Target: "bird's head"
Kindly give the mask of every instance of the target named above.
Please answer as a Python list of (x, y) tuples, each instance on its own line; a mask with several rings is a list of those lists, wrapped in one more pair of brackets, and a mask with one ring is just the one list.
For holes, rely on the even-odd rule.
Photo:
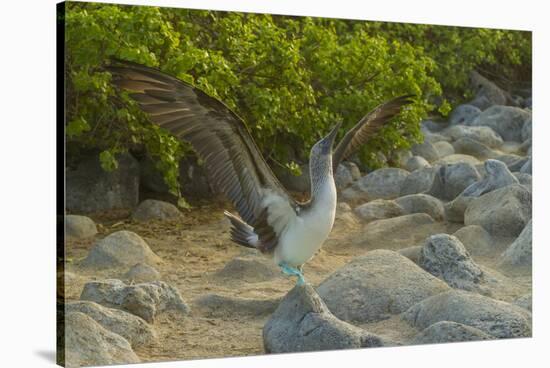
[(333, 145), (339, 129), (342, 123), (337, 123), (330, 132), (330, 133), (325, 136), (314, 145), (311, 150), (311, 157), (318, 157), (330, 155), (332, 152)]

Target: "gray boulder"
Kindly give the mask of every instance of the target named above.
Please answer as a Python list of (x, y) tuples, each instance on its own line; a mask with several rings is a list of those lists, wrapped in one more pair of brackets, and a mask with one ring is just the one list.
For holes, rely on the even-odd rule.
[(449, 119), (449, 125), (455, 125), (460, 124), (469, 125), (480, 113), (481, 115), (481, 111), (478, 107), (471, 105), (467, 104), (463, 104), (456, 107), (451, 113)]
[(440, 165), (447, 165), (461, 163), (467, 163), (475, 166), (475, 165), (479, 164), (479, 160), (475, 157), (470, 155), (464, 154), (458, 154), (456, 153), (442, 158), (436, 161), (435, 164)]
[(513, 303), (514, 304), (523, 308), (527, 310), (532, 311), (532, 293), (529, 293), (515, 300)]
[(439, 158), (438, 153), (433, 144), (428, 141), (423, 142), (425, 143), (420, 144), (416, 144), (411, 147), (411, 151), (413, 155), (420, 156), (427, 160), (428, 162), (432, 162), (438, 159)]
[(446, 141), (441, 141), (433, 143), (435, 149), (436, 149), (439, 158), (442, 158), (455, 154), (455, 150), (452, 144)]
[(272, 299), (254, 299), (220, 295), (210, 293), (199, 297), (194, 304), (205, 316), (213, 318), (233, 318), (237, 316), (259, 317), (268, 315), (274, 312), (277, 308), (280, 302), (280, 298)]
[(354, 209), (355, 214), (362, 220), (365, 222), (368, 222), (381, 219), (390, 218), (400, 216), (404, 214), (403, 208), (398, 205), (394, 200), (388, 200), (378, 199), (359, 206)]
[(476, 140), (491, 148), (499, 148), (503, 143), (502, 137), (493, 130), (492, 128), (484, 126), (472, 126), (456, 125), (448, 128), (441, 133), (449, 137), (453, 140), (457, 140), (461, 138), (468, 138)]
[(399, 196), (403, 196), (411, 194), (422, 193), (428, 191), (433, 183), (434, 177), (439, 169), (439, 167), (427, 167), (420, 169), (416, 170), (409, 175), (407, 177), (402, 183), (401, 186)]
[(458, 230), (453, 234), (464, 246), (469, 253), (475, 255), (484, 255), (490, 253), (495, 247), (494, 242), (490, 234), (484, 229), (480, 226), (476, 225), (472, 225), (463, 227)]
[(528, 188), (531, 188), (532, 184), (532, 175), (527, 173), (516, 172), (512, 174), (518, 179), (519, 183), (523, 185)]
[(456, 342), (475, 341), (493, 339), (495, 338), (479, 329), (459, 323), (448, 321), (440, 321), (431, 325), (416, 335), (410, 343), (414, 345), (417, 344), (430, 344)]
[(520, 172), (521, 168), (528, 162), (529, 158), (530, 157), (522, 157), (513, 162), (509, 164), (507, 164), (507, 168), (508, 168), (510, 172)]
[(115, 209), (126, 209), (135, 207), (138, 203), (139, 187), (139, 166), (136, 160), (130, 154), (117, 155), (118, 166), (114, 171), (108, 172), (102, 169), (99, 161), (99, 157), (95, 156), (87, 159), (80, 163), (75, 170), (66, 169), (66, 207), (69, 211), (81, 213), (87, 213)]
[(438, 221), (442, 221), (445, 216), (445, 211), (443, 205), (440, 200), (429, 195), (425, 194), (413, 194), (405, 196), (396, 199), (395, 201), (397, 205), (404, 209), (404, 214), (421, 213), (425, 213), (431, 216), (434, 220)]
[(120, 309), (126, 311), (142, 318), (151, 324), (157, 314), (165, 311), (172, 310), (176, 311), (185, 315), (189, 313), (189, 308), (182, 298), (177, 289), (161, 281), (131, 285), (126, 285), (121, 280), (109, 279), (111, 280), (95, 281), (86, 283), (80, 297), (81, 300), (92, 301), (110, 308)]
[(392, 160), (397, 163), (397, 166), (403, 168), (405, 167), (408, 160), (413, 156), (411, 152), (412, 151), (402, 149), (401, 150), (395, 151), (392, 156)]
[(471, 184), (479, 180), (481, 177), (473, 165), (466, 163), (458, 163), (456, 164), (441, 166), (439, 170), (435, 174), (432, 185), (427, 194), (429, 194), (435, 197), (446, 200), (452, 200)]
[(524, 157), (519, 156), (519, 155), (507, 153), (508, 154), (504, 154), (496, 156), (495, 159), (500, 161), (506, 164), (506, 166), (510, 169), (511, 165), (513, 167), (519, 161), (524, 159)]
[(434, 219), (425, 213), (415, 213), (392, 218), (373, 221), (365, 225), (362, 231), (353, 237), (352, 244), (369, 249), (377, 248), (394, 249), (398, 249), (423, 242), (428, 235), (435, 233), (445, 232), (446, 225), (441, 222), (435, 222)]
[(106, 329), (123, 337), (130, 343), (132, 347), (135, 347), (152, 343), (156, 339), (156, 335), (152, 327), (142, 319), (134, 315), (121, 310), (111, 308), (107, 308), (94, 302), (86, 301), (76, 301), (65, 304), (65, 313), (78, 312), (84, 313)]
[(341, 164), (340, 164), (337, 169), (335, 174), (334, 175), (334, 180), (337, 188), (339, 189), (343, 189), (350, 185), (354, 180), (351, 171), (345, 166)]
[(336, 271), (320, 284), (317, 290), (320, 296), (334, 315), (342, 320), (363, 323), (382, 320), (388, 318), (393, 314), (401, 313), (417, 302), (430, 296), (448, 290), (448, 285), (424, 271), (411, 261), (398, 253), (392, 251), (379, 249), (368, 252), (363, 256), (357, 257), (343, 267)]
[(161, 276), (159, 272), (153, 267), (149, 265), (142, 263), (137, 263), (128, 270), (124, 275), (124, 279), (128, 280), (132, 283), (136, 282), (139, 283), (155, 281), (160, 280)]
[(170, 203), (158, 200), (148, 199), (140, 203), (138, 207), (134, 211), (132, 214), (132, 218), (135, 220), (145, 222), (153, 220), (164, 220), (181, 218), (182, 214), (177, 207)]
[(398, 253), (405, 257), (409, 259), (413, 262), (418, 265), (418, 263), (420, 256), (422, 248), (422, 246), (411, 246), (405, 248), (399, 249)]
[(470, 85), (476, 93), (476, 98), (470, 103), (473, 105), (483, 110), (493, 105), (505, 105), (509, 100), (507, 97), (506, 93), (493, 82), (483, 76), (476, 71), (472, 71), (470, 74)]
[(421, 128), (423, 132), (438, 132), (442, 130), (445, 126), (445, 123), (438, 122), (431, 120), (423, 120), (421, 123)]
[(405, 170), (396, 168), (383, 168), (372, 172), (357, 181), (353, 184), (352, 188), (364, 193), (368, 196), (369, 200), (380, 199), (392, 199), (399, 196), (401, 186), (409, 174), (409, 172)]
[(522, 129), (521, 136), (522, 142), (524, 142), (531, 139), (532, 137), (532, 119), (530, 119), (526, 121), (525, 122)]
[(423, 132), (424, 137), (424, 141), (434, 144), (434, 147), (437, 148), (435, 143), (442, 142), (450, 142), (452, 139), (449, 137), (440, 133), (435, 133)]
[(518, 237), (508, 248), (501, 256), (501, 264), (506, 265), (510, 265), (531, 266), (532, 262), (532, 222), (530, 219), (529, 221)]
[(476, 328), (490, 335), (498, 338), (531, 337), (531, 313), (517, 306), (473, 293), (461, 290), (454, 289), (430, 297), (412, 306), (402, 316), (405, 320), (415, 327), (424, 329), (435, 323), (442, 321), (449, 321), (459, 323)]
[(474, 183), (467, 187), (462, 193), (463, 196), (470, 197), (477, 197), (490, 192), (510, 185), (519, 184), (518, 179), (514, 176), (502, 161), (489, 159), (485, 161), (484, 166), (486, 174), (484, 179)]
[(67, 240), (76, 240), (88, 238), (93, 236), (97, 234), (97, 229), (95, 223), (89, 217), (76, 215), (65, 215), (65, 235)]
[(306, 284), (304, 285), (296, 285), (284, 298), (276, 310), (264, 326), (263, 331), (264, 350), (268, 353), (280, 353), (329, 350), (384, 346), (382, 339), (359, 328), (340, 320), (333, 316), (322, 300), (312, 287)]
[(492, 106), (480, 114), (472, 123), (475, 126), (484, 126), (492, 128), (497, 133), (506, 141), (511, 141), (522, 142), (522, 130), (525, 123), (531, 119), (531, 113), (520, 108), (508, 106), (500, 106)]
[(478, 290), (478, 284), (482, 281), (483, 273), (479, 266), (473, 260), (468, 252), (458, 238), (447, 234), (437, 234), (427, 238), (420, 255), (419, 260), (419, 265), (425, 270), (433, 275), (442, 279), (448, 283), (451, 287), (467, 290)]
[(65, 335), (64, 346), (65, 366), (70, 367), (93, 366), (105, 365), (139, 363), (140, 360), (131, 347), (129, 342), (121, 336), (106, 329), (86, 314), (79, 312), (66, 313), (65, 320)]
[(453, 143), (453, 147), (456, 153), (470, 155), (483, 160), (489, 158), (497, 156), (498, 155), (485, 145), (482, 143), (474, 139), (466, 137), (464, 137), (457, 140)]
[(450, 222), (457, 223), (464, 223), (464, 214), (469, 204), (475, 197), (464, 196), (461, 192), (461, 194), (451, 201), (444, 204), (445, 216), (446, 220)]
[(510, 185), (490, 192), (472, 200), (465, 211), (464, 220), (465, 225), (480, 225), (493, 236), (508, 237), (517, 237), (528, 223), (531, 218), (532, 206), (532, 196), (528, 189), (521, 185)]
[(530, 157), (528, 161), (521, 167), (520, 172), (521, 173), (528, 174), (532, 175), (532, 158)]
[(405, 164), (405, 169), (411, 172), (424, 167), (429, 167), (430, 165), (428, 161), (421, 156), (412, 156)]
[(143, 263), (155, 265), (161, 262), (161, 259), (151, 250), (146, 242), (138, 235), (133, 232), (124, 230), (113, 233), (98, 241), (90, 251), (87, 257), (82, 261), (82, 265), (86, 267), (104, 268), (117, 267), (130, 267), (138, 263)]

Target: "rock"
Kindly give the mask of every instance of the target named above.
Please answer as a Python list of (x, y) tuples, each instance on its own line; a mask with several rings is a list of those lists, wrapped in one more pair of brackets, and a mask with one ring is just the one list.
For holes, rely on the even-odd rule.
[(440, 142), (435, 142), (433, 145), (437, 152), (439, 158), (442, 158), (455, 154), (455, 152), (454, 148), (452, 144), (446, 141), (438, 141)]
[(411, 151), (413, 155), (420, 156), (427, 160), (428, 162), (432, 162), (438, 159), (439, 158), (438, 153), (433, 144), (428, 141), (423, 142), (425, 143), (420, 144), (416, 144), (412, 146)]
[(411, 343), (412, 344), (430, 344), (454, 342), (475, 341), (493, 339), (495, 338), (479, 329), (455, 322), (445, 321), (440, 321), (431, 325), (415, 336)]
[(479, 160), (475, 157), (470, 155), (462, 154), (454, 154), (447, 156), (440, 159), (435, 162), (435, 164), (440, 165), (445, 165), (461, 163), (466, 163), (470, 164), (474, 166), (478, 164)]
[(523, 309), (511, 304), (462, 290), (453, 289), (430, 297), (414, 305), (402, 314), (403, 318), (413, 326), (423, 329), (435, 323), (442, 321), (449, 321), (459, 323), (479, 329), (490, 335), (498, 338), (531, 337), (531, 314)]
[(351, 174), (354, 181), (360, 179), (361, 177), (361, 173), (359, 167), (353, 162), (349, 161), (345, 161), (341, 164), (343, 165), (346, 167), (347, 167)]
[(436, 173), (439, 169), (439, 167), (428, 167), (416, 170), (409, 175), (407, 177), (403, 182), (400, 189), (400, 196), (405, 196), (405, 195), (421, 193), (428, 191), (430, 188), (434, 179)]
[(506, 165), (510, 172), (519, 172), (521, 169), (529, 159), (528, 157), (522, 157), (509, 164), (506, 164)]
[(429, 195), (425, 194), (413, 194), (397, 198), (395, 201), (397, 205), (404, 209), (404, 214), (425, 213), (429, 215), (437, 221), (442, 221), (445, 216), (444, 208), (440, 200)]
[(238, 256), (234, 258), (225, 265), (223, 269), (219, 270), (215, 275), (218, 279), (225, 281), (232, 280), (241, 282), (252, 283), (267, 281), (281, 276), (281, 272), (270, 259), (254, 254), (247, 254), (242, 256)]
[(174, 219), (182, 217), (181, 213), (176, 206), (170, 203), (158, 200), (148, 199), (139, 204), (132, 214), (132, 218), (135, 220), (144, 222), (154, 220), (161, 220)]
[(489, 158), (495, 157), (498, 155), (482, 143), (476, 140), (466, 137), (464, 137), (457, 140), (453, 143), (453, 147), (456, 153), (470, 155), (483, 160)]
[(405, 169), (412, 172), (412, 171), (425, 167), (429, 167), (430, 165), (423, 157), (419, 156), (412, 156), (405, 164)]
[(65, 215), (65, 235), (68, 240), (76, 240), (88, 238), (93, 236), (97, 234), (97, 229), (95, 223), (89, 217), (76, 215)]
[(520, 108), (508, 106), (500, 106), (496, 105), (491, 107), (484, 111), (472, 122), (472, 125), (477, 126), (484, 126), (492, 128), (497, 133), (506, 141), (511, 141), (522, 142), (522, 132), (523, 126), (527, 121), (531, 119), (531, 113)]
[(523, 265), (531, 266), (532, 262), (532, 222), (530, 219), (529, 221), (518, 237), (508, 248), (501, 256), (501, 264), (506, 265), (514, 265), (525, 266)]
[(514, 304), (530, 311), (531, 313), (532, 309), (532, 293), (529, 293), (515, 300), (513, 303)]
[(522, 127), (521, 138), (522, 142), (524, 142), (532, 138), (532, 119), (528, 119), (530, 120), (526, 120)]
[(149, 265), (142, 263), (137, 263), (129, 269), (127, 273), (124, 276), (125, 279), (131, 281), (132, 283), (136, 282), (139, 283), (155, 281), (160, 280), (161, 276), (159, 272), (153, 267)]
[(521, 173), (528, 174), (532, 175), (532, 161), (531, 156), (528, 161), (521, 167), (520, 172)]
[(435, 197), (446, 200), (451, 200), (455, 198), (466, 188), (473, 183), (479, 180), (480, 176), (474, 166), (468, 163), (458, 163), (454, 164), (441, 166), (434, 176), (433, 182), (431, 187), (427, 193)]
[(438, 132), (442, 130), (445, 126), (446, 125), (432, 120), (425, 120), (421, 122), (421, 128), (422, 130), (426, 130), (430, 132)]
[(82, 261), (82, 265), (86, 267), (106, 268), (115, 267), (129, 267), (135, 265), (136, 263), (157, 264), (162, 260), (151, 250), (146, 242), (134, 232), (124, 230), (118, 231), (109, 235), (103, 239), (98, 241), (90, 251), (87, 257)]
[(354, 204), (361, 203), (369, 199), (367, 193), (352, 187), (349, 187), (340, 192), (338, 196), (338, 200), (340, 200), (348, 202)]
[(344, 349), (381, 346), (385, 345), (382, 339), (359, 328), (340, 320), (333, 316), (324, 303), (311, 286), (306, 285), (296, 285), (284, 298), (276, 310), (264, 326), (263, 331), (264, 350), (268, 353), (279, 353)]
[(494, 248), (493, 241), (490, 234), (484, 229), (480, 226), (476, 225), (472, 225), (463, 227), (458, 230), (453, 234), (464, 246), (469, 253), (475, 255), (484, 255), (490, 253)]
[[(183, 196), (204, 199), (211, 198), (215, 192), (210, 184), (207, 173), (204, 167), (198, 164), (197, 158), (192, 155), (187, 155), (179, 161), (179, 180), (180, 190)], [(147, 190), (158, 193), (169, 193), (169, 189), (164, 180), (163, 176), (155, 166), (155, 164), (150, 157), (146, 156), (140, 162), (140, 185)]]
[(432, 143), (437, 148), (435, 144), (439, 142), (448, 142), (452, 140), (451, 138), (445, 135), (438, 133), (429, 133), (423, 132), (424, 137), (424, 141)]
[(528, 188), (530, 188), (532, 185), (532, 175), (530, 174), (517, 172), (512, 174), (518, 179), (519, 183), (523, 185)]
[(461, 192), (461, 194), (451, 201), (445, 204), (444, 205), (445, 213), (445, 217), (447, 221), (457, 223), (464, 223), (464, 214), (469, 204), (473, 199), (473, 197), (464, 196)]
[(369, 199), (369, 200), (380, 199), (392, 199), (399, 196), (401, 186), (409, 174), (406, 170), (395, 168), (382, 168), (384, 169), (379, 169), (372, 172), (360, 179), (353, 184), (352, 188), (358, 191), (366, 193)]
[(126, 311), (142, 318), (151, 324), (158, 313), (170, 310), (176, 311), (185, 315), (189, 313), (189, 308), (182, 299), (177, 289), (161, 281), (157, 281), (133, 285), (127, 285), (119, 280), (112, 279), (101, 281), (94, 281), (86, 283), (80, 297), (81, 300), (92, 301), (110, 308), (120, 309)]
[(135, 347), (152, 343), (156, 338), (153, 328), (142, 319), (134, 315), (121, 310), (104, 307), (96, 303), (87, 301), (68, 302), (65, 306), (65, 313), (78, 312), (84, 313), (98, 323), (104, 328), (125, 338), (130, 343), (132, 347)]
[(408, 160), (413, 156), (410, 150), (400, 150), (393, 153), (393, 161), (396, 162), (399, 167), (403, 168), (405, 167)]
[(128, 341), (119, 335), (112, 332), (104, 328), (98, 323), (84, 313), (76, 312), (66, 313), (65, 320), (65, 344), (64, 349), (65, 363), (67, 367), (94, 366), (102, 365), (140, 363), (140, 359), (133, 351)]
[(451, 113), (449, 119), (449, 124), (454, 125), (461, 124), (468, 125), (482, 112), (479, 108), (475, 106), (466, 104), (463, 104), (456, 107)]
[(233, 318), (237, 316), (246, 316), (257, 317), (269, 315), (275, 311), (279, 305), (280, 299), (253, 299), (219, 295), (210, 293), (199, 297), (194, 304), (200, 309), (202, 313), (209, 317), (218, 318)]
[(484, 101), (483, 105), (475, 105), (483, 110), (492, 105), (505, 105), (509, 99), (507, 97), (506, 93), (501, 89), (493, 82), (483, 76), (474, 70), (470, 74), (470, 84), (476, 93), (476, 101)]
[(490, 192), (510, 185), (519, 184), (518, 179), (512, 174), (504, 163), (498, 160), (489, 159), (485, 161), (484, 166), (486, 174), (484, 179), (469, 185), (462, 193), (463, 196), (470, 197), (477, 197)]
[(377, 199), (373, 201), (366, 203), (355, 208), (354, 212), (360, 219), (366, 222), (382, 219), (400, 216), (404, 214), (404, 210), (392, 200)]
[(401, 313), (414, 304), (430, 296), (447, 290), (447, 284), (425, 272), (410, 260), (393, 251), (378, 249), (356, 258), (335, 272), (319, 285), (317, 291), (332, 313), (339, 319), (361, 323), (377, 321), (388, 318), (393, 314)]
[(467, 290), (478, 290), (477, 285), (482, 281), (483, 273), (479, 266), (473, 260), (458, 238), (447, 234), (436, 234), (427, 238), (420, 255), (419, 260), (419, 266), (431, 274), (444, 280), (451, 287)]
[(457, 140), (461, 138), (468, 138), (476, 140), (491, 148), (499, 148), (503, 143), (502, 137), (493, 130), (492, 128), (484, 126), (471, 126), (455, 125), (457, 126), (452, 126), (441, 133), (447, 136), (454, 140)]
[(339, 189), (343, 189), (350, 185), (354, 180), (352, 175), (349, 169), (345, 166), (341, 164), (338, 167), (334, 176), (334, 180), (337, 188)]
[(420, 255), (422, 248), (422, 246), (410, 246), (410, 247), (399, 249), (398, 253), (405, 257), (409, 259), (413, 262), (418, 265), (418, 263)]
[(532, 197), (530, 192), (523, 186), (519, 185), (510, 185), (490, 192), (472, 200), (465, 211), (464, 218), (465, 225), (480, 225), (492, 235), (503, 237), (517, 237), (531, 218), (532, 204)]
[(518, 161), (523, 159), (523, 157), (513, 154), (504, 154), (502, 155), (496, 156), (495, 159), (500, 161), (504, 163), (508, 167), (512, 166)]
[[(335, 217), (334, 226), (339, 228), (353, 230), (357, 228), (360, 223), (356, 216), (351, 212), (351, 207), (346, 203), (342, 202), (337, 204), (337, 208)], [(345, 204), (345, 208), (343, 207)]]
[(139, 166), (136, 160), (130, 154), (117, 155), (118, 166), (115, 170), (108, 172), (102, 169), (99, 160), (99, 156), (95, 156), (87, 159), (80, 163), (75, 170), (66, 169), (66, 209), (72, 212), (87, 213), (115, 209), (126, 209), (135, 207), (138, 203), (139, 185)]
[(445, 225), (439, 222), (435, 222), (430, 216), (424, 213), (416, 213), (388, 219), (378, 220), (369, 223), (364, 227), (363, 231), (358, 233), (352, 240), (352, 244), (369, 249), (375, 248), (396, 249), (400, 249), (411, 244), (418, 244), (424, 241), (429, 234), (444, 232)]

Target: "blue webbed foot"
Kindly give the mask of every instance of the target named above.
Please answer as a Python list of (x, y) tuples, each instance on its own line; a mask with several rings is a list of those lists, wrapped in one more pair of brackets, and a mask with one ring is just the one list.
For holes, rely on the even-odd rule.
[(284, 274), (287, 275), (292, 276), (296, 276), (298, 277), (297, 282), (298, 285), (303, 285), (305, 282), (305, 280), (300, 266), (300, 269), (292, 267), (283, 262), (282, 261), (279, 265), (279, 266)]

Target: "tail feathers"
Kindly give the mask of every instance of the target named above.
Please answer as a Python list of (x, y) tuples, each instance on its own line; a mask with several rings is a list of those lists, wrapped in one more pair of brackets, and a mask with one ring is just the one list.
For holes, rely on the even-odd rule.
[(257, 248), (258, 240), (258, 235), (254, 231), (252, 227), (234, 215), (227, 211), (224, 211), (224, 215), (229, 219), (232, 225), (231, 230), (231, 240), (236, 243), (243, 246), (250, 248)]

